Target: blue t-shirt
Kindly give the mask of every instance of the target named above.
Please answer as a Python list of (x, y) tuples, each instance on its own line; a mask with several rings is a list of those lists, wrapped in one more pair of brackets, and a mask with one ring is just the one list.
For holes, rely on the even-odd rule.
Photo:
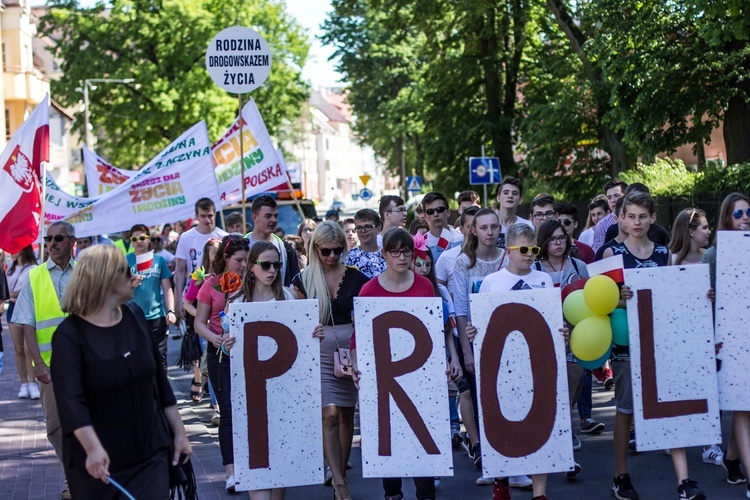
[(136, 255), (131, 253), (126, 256), (128, 264), (133, 275), (139, 274), (144, 277), (142, 283), (134, 289), (134, 296), (133, 300), (143, 311), (147, 319), (150, 320), (166, 316), (161, 295), (162, 290), (161, 285), (161, 280), (171, 278), (172, 275), (164, 258), (155, 254), (154, 256), (151, 267), (144, 271), (137, 273), (136, 268)]

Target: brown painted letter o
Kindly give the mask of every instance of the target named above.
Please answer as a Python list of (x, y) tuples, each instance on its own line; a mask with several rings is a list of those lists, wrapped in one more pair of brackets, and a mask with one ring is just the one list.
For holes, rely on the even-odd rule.
[[(491, 316), (481, 349), (479, 392), (482, 404), (485, 433), (489, 445), (504, 456), (514, 458), (527, 456), (538, 451), (549, 439), (555, 423), (557, 408), (557, 361), (551, 332), (545, 320), (537, 310), (527, 305), (512, 303), (498, 306)], [(502, 410), (503, 405), (499, 399), (497, 388), (501, 358), (507, 338), (514, 331), (520, 331), (528, 345), (533, 383), (533, 400), (528, 415), (522, 420), (517, 422), (506, 419)]]

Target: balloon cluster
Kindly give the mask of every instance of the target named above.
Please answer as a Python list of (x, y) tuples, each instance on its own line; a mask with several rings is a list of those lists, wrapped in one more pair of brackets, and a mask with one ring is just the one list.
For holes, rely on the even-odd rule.
[(563, 291), (563, 312), (566, 320), (575, 326), (570, 336), (570, 347), (579, 364), (588, 369), (599, 368), (608, 360), (613, 343), (624, 346), (628, 345), (628, 327), (626, 309), (616, 309), (621, 295), (616, 282), (606, 275), (598, 275), (588, 279), (578, 281), (566, 287)]

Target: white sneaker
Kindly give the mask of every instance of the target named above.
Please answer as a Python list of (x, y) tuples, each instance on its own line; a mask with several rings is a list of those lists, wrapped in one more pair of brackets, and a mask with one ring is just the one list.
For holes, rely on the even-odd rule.
[(35, 400), (39, 400), (40, 398), (40, 392), (38, 387), (36, 383), (30, 383), (29, 386), (29, 391), (30, 399)]
[(703, 462), (707, 463), (721, 466), (723, 462), (723, 457), (724, 455), (721, 449), (717, 445), (713, 445), (707, 449), (704, 449), (702, 454)]
[(18, 394), (18, 398), (21, 399), (29, 398), (30, 396), (29, 388), (29, 384), (25, 383), (23, 384), (22, 384)]
[(512, 476), (508, 478), (510, 487), (521, 488), (532, 488), (532, 481), (530, 477), (526, 475), (521, 475), (519, 476)]
[(232, 474), (226, 479), (225, 488), (229, 493), (234, 493), (235, 491), (236, 484), (234, 474)]
[(479, 486), (490, 485), (494, 484), (494, 478), (492, 477), (487, 477), (483, 475), (476, 480), (475, 484)]

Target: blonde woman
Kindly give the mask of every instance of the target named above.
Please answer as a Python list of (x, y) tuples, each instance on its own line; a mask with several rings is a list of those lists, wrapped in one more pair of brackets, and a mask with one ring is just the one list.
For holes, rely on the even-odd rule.
[(343, 265), (347, 258), (347, 243), (341, 226), (337, 222), (325, 221), (317, 225), (311, 237), (308, 266), (292, 282), (300, 297), (319, 300), (320, 321), (324, 328), (324, 338), (321, 343), (320, 352), (322, 395), (323, 444), (331, 471), (335, 495), (337, 500), (351, 500), (346, 479), (346, 467), (351, 449), (354, 424), (354, 413), (357, 400), (357, 391), (351, 378), (335, 376), (333, 358), (335, 350), (339, 347), (348, 348), (353, 329), (352, 311), (353, 301), (368, 278), (355, 268)]
[[(108, 482), (111, 476), (137, 498), (167, 499), (169, 495), (169, 463), (176, 465), (182, 456), (186, 461), (192, 452), (169, 382), (147, 328), (144, 314), (136, 304), (125, 306), (133, 297), (134, 280), (123, 253), (114, 246), (96, 245), (83, 251), (71, 278), (61, 304), (62, 310), (70, 315), (58, 327), (52, 339), (53, 353), (50, 366), (58, 412), (63, 432), (63, 462), (73, 498), (117, 498), (120, 492)], [(169, 454), (170, 444), (175, 451)]]

